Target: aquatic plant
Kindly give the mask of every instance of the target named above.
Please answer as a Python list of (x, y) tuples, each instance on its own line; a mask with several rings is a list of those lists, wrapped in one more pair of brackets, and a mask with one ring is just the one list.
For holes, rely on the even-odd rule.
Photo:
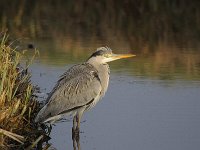
[[(39, 110), (39, 103), (34, 95), (35, 90), (36, 92), (36, 87), (33, 86), (30, 80), (31, 75), (28, 71), (28, 67), (31, 61), (27, 61), (25, 67), (22, 67), (20, 64), (25, 54), (24, 50), (20, 52), (12, 48), (6, 42), (8, 36), (4, 35), (0, 41), (0, 149), (22, 149), (34, 144), (35, 146), (35, 142), (38, 141), (38, 136), (41, 140), (40, 134), (41, 136), (41, 131), (39, 131), (34, 123), (34, 119), (36, 115)], [(34, 54), (33, 58), (36, 56)]]

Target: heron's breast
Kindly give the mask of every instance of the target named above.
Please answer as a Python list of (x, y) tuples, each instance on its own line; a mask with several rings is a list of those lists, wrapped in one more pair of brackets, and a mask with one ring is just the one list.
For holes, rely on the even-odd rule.
[(110, 73), (109, 66), (107, 65), (105, 65), (101, 67), (99, 71), (99, 76), (102, 88), (102, 91), (100, 96), (102, 96), (100, 97), (104, 96), (108, 88), (109, 83), (109, 79)]

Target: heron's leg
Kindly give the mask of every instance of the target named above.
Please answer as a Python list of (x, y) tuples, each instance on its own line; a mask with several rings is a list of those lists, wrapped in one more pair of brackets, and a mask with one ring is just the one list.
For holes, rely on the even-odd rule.
[(76, 127), (76, 135), (75, 139), (76, 137), (77, 146), (80, 147), (80, 144), (79, 146), (80, 142), (79, 143), (80, 139), (80, 134), (79, 136), (80, 130), (80, 123), (83, 113), (85, 109), (85, 107), (84, 107), (78, 111), (76, 117), (76, 124), (77, 122)]
[(79, 133), (80, 125), (80, 117), (77, 113), (76, 120), (76, 124), (77, 122), (76, 129)]
[(76, 120), (76, 116), (74, 116), (73, 121), (73, 127), (75, 130), (77, 125)]
[(73, 146), (74, 150), (76, 150), (77, 145), (76, 147), (76, 141), (77, 140), (73, 139)]
[(76, 120), (76, 116), (73, 117), (73, 121), (72, 134), (72, 140), (74, 140), (76, 135), (76, 130), (77, 126), (76, 128), (77, 125)]
[(80, 140), (77, 141), (77, 146), (78, 150), (82, 149), (80, 147)]
[(78, 121), (78, 117), (79, 119), (78, 115), (78, 113), (75, 117), (74, 115), (73, 121), (72, 134), (73, 146), (74, 150), (76, 150), (76, 148), (79, 150), (80, 150), (80, 145), (79, 138), (80, 140), (79, 136)]
[[(79, 119), (79, 115), (77, 114), (74, 118), (73, 123), (77, 125), (76, 126), (73, 130), (75, 131), (72, 133), (73, 138), (72, 136), (73, 141), (73, 145), (77, 146), (78, 150), (79, 150), (78, 146), (79, 148), (78, 144), (80, 140), (79, 131), (78, 123), (80, 122)], [(75, 148), (74, 150), (76, 150)]]
[(76, 116), (77, 126), (76, 127), (79, 132), (80, 126), (80, 124), (83, 113), (85, 109), (85, 107), (84, 107), (80, 110), (79, 111)]

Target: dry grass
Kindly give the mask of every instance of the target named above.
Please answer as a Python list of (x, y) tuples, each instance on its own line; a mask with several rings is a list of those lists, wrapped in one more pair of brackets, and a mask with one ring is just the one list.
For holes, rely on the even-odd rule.
[(28, 72), (28, 67), (31, 62), (26, 62), (27, 65), (23, 68), (20, 66), (20, 62), (24, 56), (24, 52), (18, 52), (10, 47), (10, 46), (5, 44), (6, 42), (6, 35), (1, 39), (0, 48), (0, 149), (22, 149), (36, 143), (35, 142), (41, 134), (41, 131), (39, 131), (34, 123), (34, 119), (39, 109), (39, 104), (36, 100), (33, 94), (35, 90), (34, 86), (30, 83), (30, 75)]

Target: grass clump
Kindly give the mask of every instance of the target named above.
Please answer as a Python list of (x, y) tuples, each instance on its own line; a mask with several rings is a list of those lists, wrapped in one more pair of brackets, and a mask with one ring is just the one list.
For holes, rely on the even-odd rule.
[(41, 133), (37, 128), (34, 122), (34, 118), (39, 110), (39, 104), (36, 100), (36, 97), (33, 95), (36, 90), (36, 88), (31, 84), (30, 79), (31, 75), (28, 72), (28, 67), (31, 62), (26, 62), (26, 66), (23, 68), (20, 64), (24, 55), (24, 51), (20, 52), (13, 49), (10, 45), (6, 45), (6, 40), (7, 36), (3, 36), (0, 40), (0, 150), (15, 149), (23, 149), (28, 147), (37, 141), (38, 137), (40, 137)]

